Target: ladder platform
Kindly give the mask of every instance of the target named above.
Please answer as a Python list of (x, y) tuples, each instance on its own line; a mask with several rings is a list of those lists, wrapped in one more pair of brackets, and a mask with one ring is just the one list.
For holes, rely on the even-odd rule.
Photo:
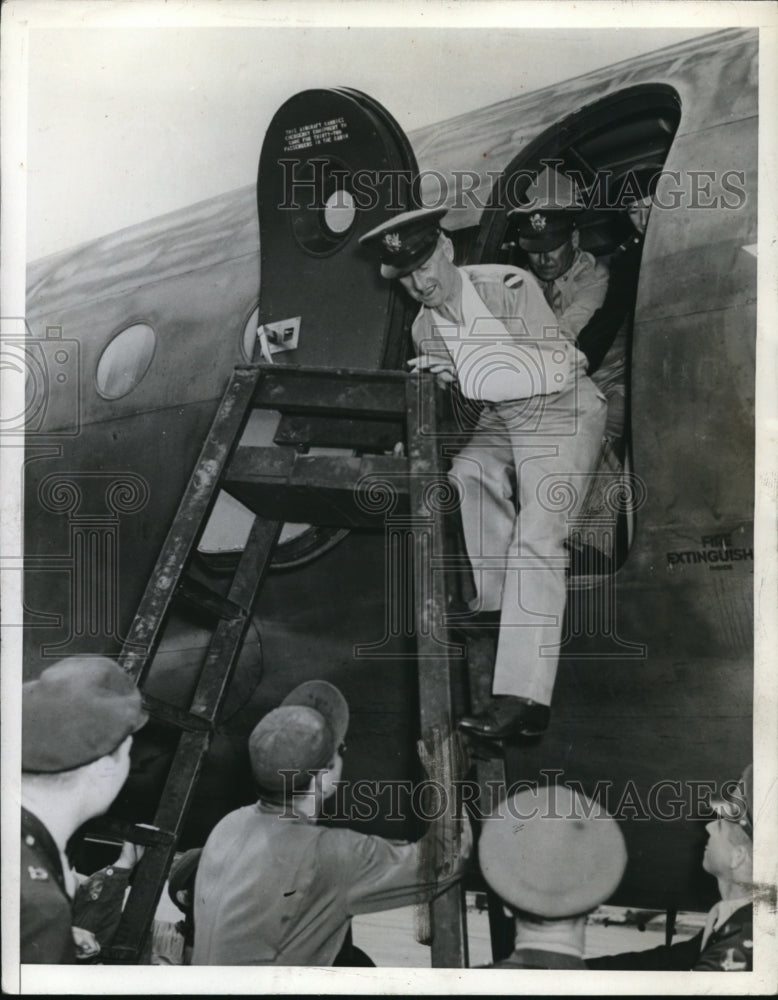
[(258, 515), (291, 521), (350, 527), (373, 526), (382, 522), (387, 513), (398, 514), (407, 513), (409, 506), (408, 462), (406, 458), (387, 455), (346, 456), (301, 454), (292, 448), (243, 446), (238, 448), (226, 471), (222, 487)]

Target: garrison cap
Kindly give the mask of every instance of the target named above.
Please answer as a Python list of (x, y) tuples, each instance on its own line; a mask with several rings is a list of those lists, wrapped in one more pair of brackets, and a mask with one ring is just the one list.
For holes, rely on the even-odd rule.
[(392, 217), (360, 237), (359, 242), (364, 246), (377, 248), (380, 256), (382, 277), (397, 278), (407, 275), (427, 261), (435, 250), (441, 230), (440, 220), (447, 212), (446, 208), (422, 209), (405, 212)]
[(575, 228), (576, 218), (582, 207), (580, 193), (570, 178), (566, 175), (545, 167), (525, 191), (523, 204), (512, 209), (507, 215), (518, 225), (518, 245), (527, 252), (544, 252), (561, 246), (570, 236)]
[(710, 804), (717, 816), (724, 820), (739, 825), (753, 840), (753, 768), (750, 763), (744, 770), (734, 790), (731, 798), (719, 798), (711, 797)]
[(76, 769), (113, 752), (128, 736), (143, 727), (149, 715), (143, 710), (140, 691), (129, 676), (113, 660), (103, 657), (73, 656), (62, 660), (45, 669), (37, 679), (24, 684), (22, 690), (22, 769), (27, 772), (54, 773)]
[(325, 681), (314, 680), (300, 685), (287, 696), (279, 707), (266, 714), (253, 730), (249, 739), (249, 754), (255, 779), (262, 789), (271, 792), (281, 792), (286, 789), (289, 776), (284, 776), (283, 771), (296, 771), (304, 774), (328, 766), (348, 729), (349, 713), (345, 698), (335, 686)]
[(627, 855), (623, 836), (617, 824), (600, 805), (562, 784), (536, 789), (523, 789), (501, 803), (498, 815), (484, 821), (479, 847), (481, 869), (487, 882), (502, 899), (517, 909), (543, 918), (560, 919), (586, 913), (611, 896), (620, 883), (626, 865)]

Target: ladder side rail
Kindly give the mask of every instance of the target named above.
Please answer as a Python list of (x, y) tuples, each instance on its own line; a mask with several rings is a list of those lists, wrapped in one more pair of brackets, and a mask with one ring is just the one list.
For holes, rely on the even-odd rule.
[(245, 610), (245, 616), (220, 621), (214, 631), (191, 703), (190, 714), (207, 722), (207, 730), (182, 733), (159, 803), (153, 825), (169, 837), (168, 841), (148, 847), (138, 866), (130, 893), (109, 954), (114, 961), (129, 962), (137, 960), (143, 949), (174, 857), (177, 843), (187, 815), (219, 711), (226, 696), (282, 524), (256, 518), (229, 589), (228, 599)]
[[(283, 526), (281, 521), (271, 521), (256, 517), (230, 587), (228, 595), (229, 600), (245, 609), (245, 619), (221, 623), (210, 644), (192, 700), (191, 713), (214, 724), (227, 693), (243, 642), (254, 612), (271, 560), (271, 556)], [(237, 642), (231, 633), (239, 626), (241, 630)], [(225, 656), (229, 656), (228, 670), (223, 670)]]
[(259, 370), (239, 367), (233, 373), (155, 565), (119, 657), (119, 663), (138, 684), (141, 680), (156, 650), (160, 638), (162, 623), (182, 575), (186, 562), (205, 527), (207, 516), (216, 501), (221, 474), (238, 442), (240, 434), (248, 419), (252, 396), (261, 374)]
[[(433, 558), (444, 553), (445, 535), (442, 513), (436, 509), (430, 490), (435, 491), (435, 483), (446, 480), (440, 456), (436, 414), (436, 384), (433, 375), (406, 378), (406, 413), (408, 468), (414, 555), (413, 566), (414, 601), (416, 626), (421, 735), (423, 741), (434, 731), (451, 732), (454, 714), (451, 662), (434, 635), (434, 629), (443, 622), (446, 608), (446, 580), (443, 571), (433, 572)], [(465, 896), (462, 883), (458, 882), (434, 899), (430, 905), (432, 931), (431, 962), (432, 967), (464, 968), (468, 963)]]
[(135, 869), (133, 884), (117, 930), (105, 956), (108, 961), (120, 963), (137, 962), (147, 938), (169, 869), (172, 863), (180, 830), (185, 818), (211, 736), (210, 732), (182, 732), (160, 802), (155, 824), (169, 835), (167, 842), (148, 846)]

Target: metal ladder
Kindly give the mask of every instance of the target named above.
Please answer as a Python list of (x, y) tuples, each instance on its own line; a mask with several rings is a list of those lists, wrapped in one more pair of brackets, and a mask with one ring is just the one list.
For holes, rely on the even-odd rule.
[[(430, 500), (430, 489), (446, 481), (436, 435), (438, 394), (433, 376), (412, 377), (400, 372), (321, 369), (274, 365), (243, 365), (234, 370), (138, 608), (119, 660), (143, 692), (168, 613), (176, 599), (203, 608), (215, 622), (206, 656), (188, 712), (144, 694), (144, 703), (154, 719), (179, 731), (177, 746), (152, 823), (136, 824), (108, 818), (99, 822), (99, 833), (145, 846), (119, 926), (104, 960), (115, 963), (136, 963), (142, 954), (210, 742), (283, 521), (333, 523), (336, 516), (352, 527), (377, 523), (371, 505), (377, 482), (386, 484), (406, 514), (413, 564), (421, 735), (450, 730), (454, 715), (451, 646), (439, 639), (446, 606), (446, 574), (430, 571), (430, 553), (444, 553), (446, 542), (441, 513)], [(225, 599), (199, 583), (186, 572), (221, 488), (256, 512), (252, 528)], [(431, 903), (431, 965), (441, 967), (467, 966), (464, 890), (456, 884)], [(240, 438), (255, 407), (278, 411), (283, 415), (272, 447), (240, 446)], [(306, 447), (349, 447), (365, 453), (344, 458), (303, 453)], [(381, 453), (400, 440), (405, 442), (405, 456)]]

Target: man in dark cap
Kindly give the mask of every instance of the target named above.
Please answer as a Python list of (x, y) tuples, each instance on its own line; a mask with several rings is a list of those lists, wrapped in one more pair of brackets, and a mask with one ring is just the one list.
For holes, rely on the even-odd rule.
[[(70, 906), (79, 885), (64, 852), (69, 839), (84, 822), (107, 811), (129, 774), (132, 735), (148, 720), (137, 687), (115, 662), (106, 658), (71, 656), (45, 669), (38, 679), (22, 685), (22, 824), (21, 847), (21, 963), (70, 963), (77, 959)], [(108, 905), (108, 895), (107, 891), (101, 905)]]
[(545, 166), (524, 193), (524, 204), (515, 207), (508, 215), (516, 224), (518, 231), (518, 245), (527, 255), (530, 269), (537, 279), (565, 335), (575, 340), (584, 326), (605, 299), (609, 273), (606, 265), (581, 248), (577, 220), (582, 208), (580, 194), (572, 180), (567, 175)]
[(485, 820), (479, 842), (480, 867), (487, 883), (506, 902), (516, 921), (515, 949), (509, 957), (494, 964), (494, 968), (585, 969), (584, 960), (586, 915), (616, 892), (628, 861), (624, 840), (618, 825), (599, 804), (562, 785), (530, 789), (526, 788), (501, 803), (496, 816)]
[(462, 822), (459, 852), (450, 860), (445, 873), (425, 870), (423, 842), (401, 845), (343, 828), (330, 828), (316, 824), (323, 802), (334, 792), (341, 775), (349, 715), (347, 703), (337, 688), (325, 681), (309, 681), (295, 688), (278, 707), (263, 717), (250, 735), (249, 754), (260, 797), (255, 804), (230, 813), (212, 830), (201, 855), (195, 886), (193, 965), (372, 965), (360, 951), (349, 947), (351, 919), (355, 914), (394, 908), (429, 900), (459, 879), (472, 842), (467, 821)]
[[(600, 447), (606, 411), (604, 399), (585, 375), (585, 358), (564, 333), (532, 276), (517, 268), (498, 265), (455, 267), (452, 241), (439, 225), (444, 210), (420, 210), (396, 215), (360, 238), (363, 244), (378, 249), (383, 277), (397, 279), (421, 308), (411, 330), (418, 355), (410, 363), (414, 370), (431, 369), (443, 383), (455, 383), (462, 395), (483, 405), (472, 439), (453, 460), (450, 475), (461, 496), (461, 513), (465, 541), (477, 591), (471, 612), (500, 612), (500, 627), (490, 705), (482, 712), (462, 719), (459, 727), (490, 740), (542, 733), (548, 725), (566, 597), (567, 532), (578, 501), (583, 498)], [(553, 501), (554, 485), (569, 487), (574, 499), (569, 510)]]
[(703, 869), (716, 878), (721, 899), (710, 909), (704, 929), (688, 940), (670, 946), (588, 960), (588, 967), (598, 969), (686, 970), (705, 971), (751, 971), (753, 967), (753, 766), (747, 765), (732, 796), (711, 800), (714, 817), (706, 826), (708, 837), (702, 863)]

